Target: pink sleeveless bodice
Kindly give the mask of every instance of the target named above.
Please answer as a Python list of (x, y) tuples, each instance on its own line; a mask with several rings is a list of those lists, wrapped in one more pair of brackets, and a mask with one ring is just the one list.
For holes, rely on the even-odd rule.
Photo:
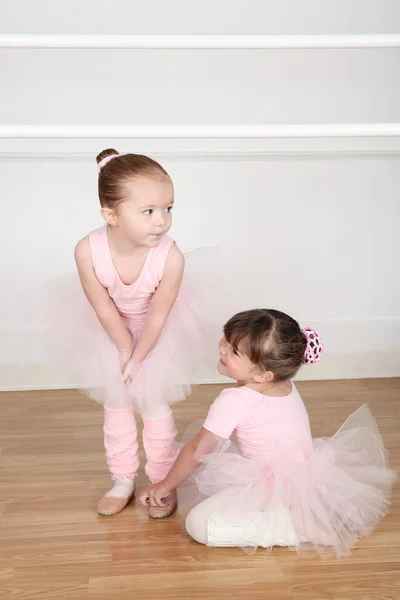
[(167, 256), (174, 240), (168, 236), (163, 237), (157, 246), (150, 248), (142, 269), (137, 280), (132, 285), (125, 285), (121, 280), (113, 263), (108, 240), (107, 225), (91, 232), (89, 236), (93, 265), (96, 276), (106, 289), (113, 300), (121, 316), (126, 320), (129, 325), (141, 325), (146, 317), (151, 299), (162, 279)]

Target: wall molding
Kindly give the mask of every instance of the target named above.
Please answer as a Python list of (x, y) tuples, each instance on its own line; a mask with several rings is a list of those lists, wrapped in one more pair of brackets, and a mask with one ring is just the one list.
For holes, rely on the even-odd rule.
[[(306, 150), (289, 150), (284, 149), (275, 151), (231, 150), (207, 150), (197, 151), (193, 150), (171, 151), (152, 151), (148, 153), (157, 160), (172, 162), (251, 162), (281, 160), (334, 160), (347, 159), (400, 157), (400, 148), (389, 149), (331, 150), (322, 149)], [(90, 152), (50, 151), (38, 151), (34, 152), (0, 152), (0, 162), (55, 162), (93, 162), (95, 154)]]
[(147, 125), (0, 125), (0, 138), (5, 139), (153, 139), (259, 139), (342, 138), (386, 137), (400, 137), (400, 123), (349, 123), (341, 124), (246, 125), (161, 125), (157, 126)]
[(193, 49), (335, 49), (359, 49), (400, 48), (400, 34), (333, 34), (321, 35), (317, 34), (301, 35), (171, 35), (157, 34), (153, 35), (95, 34), (1, 34), (0, 39), (0, 48), (60, 49)]

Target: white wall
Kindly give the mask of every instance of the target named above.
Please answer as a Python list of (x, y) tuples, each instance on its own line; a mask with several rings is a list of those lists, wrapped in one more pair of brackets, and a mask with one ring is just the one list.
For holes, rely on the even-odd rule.
[(120, 33), (211, 34), (234, 33), (284, 34), (301, 33), (395, 33), (399, 31), (400, 16), (397, 0), (292, 0), (246, 0), (205, 0), (201, 2), (186, 2), (182, 0), (156, 1), (147, 3), (136, 0), (114, 0), (112, 4), (107, 0), (69, 0), (68, 6), (61, 0), (37, 0), (33, 6), (29, 0), (2, 0), (2, 22), (1, 29), (3, 33)]
[[(183, 250), (214, 243), (222, 247), (223, 276), (237, 307), (275, 306), (320, 329), (327, 347), (322, 363), (301, 372), (303, 378), (400, 375), (399, 238), (400, 140), (395, 138), (310, 140), (34, 140), (0, 139), (1, 204), (3, 221), (0, 258), (3, 294), (0, 298), (0, 388), (5, 389), (58, 386), (72, 384), (49, 369), (40, 340), (40, 324), (29, 299), (48, 278), (73, 268), (72, 250), (77, 239), (99, 224), (94, 156), (103, 147), (115, 146), (121, 151), (147, 152), (160, 160), (174, 178), (177, 200), (173, 233)], [(195, 51), (79, 50), (4, 50), (0, 50), (0, 120), (2, 124), (73, 125), (138, 124), (164, 125), (400, 122), (400, 50)], [(286, 1), (184, 3), (180, 1), (144, 3), (131, 1), (67, 3), (43, 1), (2, 2), (2, 33), (400, 33), (400, 5), (396, 0)]]

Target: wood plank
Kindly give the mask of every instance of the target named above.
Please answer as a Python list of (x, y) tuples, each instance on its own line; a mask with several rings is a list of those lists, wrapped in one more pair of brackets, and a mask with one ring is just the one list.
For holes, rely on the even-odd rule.
[[(111, 485), (105, 463), (102, 439), (102, 408), (73, 390), (0, 393), (1, 484), (0, 489), (0, 598), (73, 600), (117, 598), (121, 600), (182, 599), (206, 599), (341, 600), (400, 600), (400, 487), (395, 485), (392, 509), (374, 534), (360, 543), (349, 558), (322, 561), (315, 557), (304, 558), (286, 549), (278, 548), (271, 553), (259, 549), (253, 556), (238, 549), (208, 548), (195, 543), (186, 535), (182, 516), (177, 514), (165, 521), (148, 520), (146, 509), (133, 500), (124, 512), (111, 518), (97, 516), (95, 508), (99, 497)], [(400, 469), (400, 379), (302, 382), (298, 384), (309, 412), (314, 436), (331, 436), (351, 412), (364, 403), (369, 405), (377, 420), (394, 468)], [(174, 408), (178, 429), (181, 435), (193, 420), (205, 417), (208, 407), (223, 386), (198, 386), (190, 399)], [(139, 490), (148, 483), (142, 469), (138, 477)]]

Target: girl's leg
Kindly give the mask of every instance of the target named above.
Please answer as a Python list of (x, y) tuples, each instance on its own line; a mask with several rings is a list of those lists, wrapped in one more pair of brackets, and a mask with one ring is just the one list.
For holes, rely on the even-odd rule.
[[(146, 409), (142, 415), (144, 427), (143, 432), (143, 443), (147, 460), (145, 471), (152, 483), (159, 482), (165, 478), (174, 462), (179, 452), (176, 440), (177, 432), (172, 412), (168, 405), (160, 405), (150, 409)], [(176, 493), (172, 500), (170, 499), (168, 508), (153, 507), (149, 507), (149, 515), (153, 518), (163, 518), (171, 515), (176, 509)]]
[(191, 510), (186, 519), (186, 529), (189, 535), (197, 542), (208, 546), (229, 547), (270, 548), (274, 546), (298, 546), (300, 541), (296, 534), (289, 514), (283, 506), (264, 512), (237, 508), (233, 511), (231, 506), (232, 496), (232, 491), (228, 489), (206, 499)]
[(107, 492), (100, 501), (98, 507), (98, 513), (105, 515), (117, 514), (125, 507), (134, 493), (134, 481), (139, 465), (137, 433), (136, 423), (133, 409), (116, 411), (105, 408), (104, 413), (104, 442), (107, 461), (114, 484), (113, 488)]
[(139, 465), (138, 443), (136, 422), (131, 400), (121, 376), (121, 367), (118, 353), (113, 344), (109, 341), (108, 352), (104, 354), (102, 366), (106, 384), (105, 388), (104, 409), (104, 442), (107, 461), (114, 485), (104, 496), (100, 501), (98, 507), (98, 513), (105, 515), (112, 515), (121, 511), (127, 504), (133, 495), (135, 487), (134, 481)]
[(224, 512), (227, 508), (230, 495), (227, 494), (228, 490), (222, 492), (211, 496), (193, 508), (187, 516), (185, 525), (187, 533), (197, 542), (205, 545), (209, 545), (208, 526), (210, 517), (215, 513), (219, 514)]

